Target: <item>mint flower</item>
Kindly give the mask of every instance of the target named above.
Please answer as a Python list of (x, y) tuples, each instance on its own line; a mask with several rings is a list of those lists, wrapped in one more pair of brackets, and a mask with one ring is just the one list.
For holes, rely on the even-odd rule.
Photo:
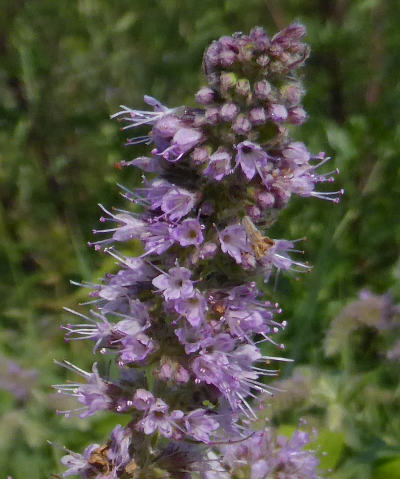
[[(129, 138), (126, 145), (148, 144), (149, 154), (120, 164), (144, 171), (143, 184), (133, 191), (120, 186), (129, 207), (110, 211), (103, 206), (100, 221), (108, 226), (93, 232), (101, 238), (90, 245), (117, 260), (117, 271), (107, 275), (97, 284), (83, 284), (91, 289), (90, 314), (73, 313), (79, 320), (65, 326), (67, 340), (88, 339), (94, 343), (94, 353), (108, 356), (115, 366), (112, 377), (103, 375), (100, 361), (90, 374), (66, 362), (62, 364), (85, 378), (86, 384), (72, 383), (55, 386), (60, 393), (75, 396), (82, 407), (64, 413), (86, 417), (100, 411), (129, 415), (128, 426), (115, 428), (104, 446), (92, 445), (82, 455), (71, 453), (64, 457), (64, 477), (75, 474), (87, 479), (195, 477), (206, 479), (244, 477), (317, 478), (317, 461), (312, 452), (302, 450), (309, 441), (307, 435), (299, 430), (290, 440), (275, 436), (271, 430), (255, 431), (252, 425), (258, 416), (255, 406), (262, 394), (273, 395), (274, 389), (268, 381), (279, 373), (275, 363), (289, 360), (279, 355), (284, 347), (275, 337), (287, 324), (279, 319), (281, 308), (270, 298), (266, 300), (258, 285), (280, 271), (309, 272), (310, 266), (297, 258), (296, 240), (269, 238), (265, 219), (275, 217), (293, 195), (320, 198), (336, 203), (343, 191), (318, 191), (319, 185), (334, 182), (333, 173), (320, 173), (318, 169), (330, 160), (322, 152), (314, 156), (302, 142), (291, 140), (288, 127), (307, 120), (301, 102), (304, 91), (296, 72), (309, 55), (309, 47), (301, 41), (306, 29), (295, 23), (271, 38), (261, 27), (213, 42), (206, 51), (202, 63), (207, 82), (194, 97), (200, 108), (180, 106), (171, 109), (150, 96), (143, 97), (151, 111), (123, 107), (112, 117), (121, 122), (125, 131), (147, 126), (149, 133)], [(143, 248), (140, 257), (129, 256), (132, 239), (140, 242)], [(265, 342), (271, 352), (267, 355), (261, 347)]]

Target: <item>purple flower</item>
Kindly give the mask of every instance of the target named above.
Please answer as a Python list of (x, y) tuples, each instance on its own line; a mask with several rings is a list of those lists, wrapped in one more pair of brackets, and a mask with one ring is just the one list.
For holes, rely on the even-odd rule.
[(303, 431), (297, 430), (294, 434), (291, 439), (281, 436), (274, 435), (270, 429), (266, 428), (265, 430), (255, 432), (249, 439), (235, 444), (225, 445), (221, 447), (223, 453), (224, 461), (230, 468), (233, 474), (241, 475), (241, 471), (247, 473), (250, 468), (250, 475), (251, 479), (268, 479), (268, 477), (306, 479), (320, 479), (318, 472), (318, 460), (313, 451), (305, 448), (310, 442), (309, 435)]
[(182, 188), (175, 187), (163, 196), (161, 204), (161, 208), (163, 212), (167, 214), (172, 221), (179, 220), (183, 217), (187, 215), (195, 205), (195, 195), (186, 190)]
[(133, 404), (135, 408), (141, 411), (148, 411), (155, 401), (155, 399), (152, 393), (144, 389), (137, 389), (134, 396), (133, 400)]
[(85, 449), (83, 454), (79, 454), (69, 450), (70, 454), (66, 455), (61, 458), (61, 463), (69, 469), (63, 472), (63, 477), (67, 477), (73, 475), (77, 475), (79, 474), (86, 479), (89, 475), (90, 471), (92, 468), (88, 461), (92, 455), (100, 446), (99, 444), (92, 444)]
[(185, 299), (191, 297), (194, 291), (193, 283), (190, 279), (191, 275), (191, 271), (183, 267), (173, 267), (167, 272), (160, 275), (153, 279), (152, 283), (158, 290), (163, 292), (164, 297), (166, 300)]
[(231, 154), (221, 148), (220, 150), (210, 156), (209, 163), (207, 168), (204, 172), (204, 175), (219, 181), (224, 177), (228, 175), (232, 172), (231, 167)]
[(184, 345), (186, 354), (190, 354), (195, 352), (202, 348), (206, 348), (213, 343), (212, 329), (209, 325), (205, 323), (200, 326), (192, 327), (190, 325), (186, 324), (182, 327), (175, 330), (175, 333), (178, 338), (180, 343)]
[(238, 144), (236, 148), (238, 152), (236, 156), (236, 165), (240, 165), (241, 168), (246, 177), (250, 180), (253, 178), (257, 171), (260, 172), (261, 168), (266, 165), (269, 159), (268, 155), (260, 146), (247, 140), (243, 142)]
[(166, 381), (171, 381), (169, 380), (175, 381), (179, 384), (183, 384), (187, 383), (190, 379), (190, 375), (188, 371), (181, 365), (175, 361), (174, 361), (169, 358), (163, 358), (162, 363), (157, 375), (161, 380)]
[(163, 172), (163, 168), (160, 159), (156, 157), (139, 157), (135, 159), (128, 162), (121, 162), (121, 166), (135, 166), (141, 169), (146, 172), (153, 173), (159, 173)]
[(132, 336), (124, 336), (120, 341), (122, 348), (120, 352), (120, 357), (119, 361), (121, 365), (131, 364), (136, 363), (140, 363), (144, 361), (155, 351), (156, 351), (158, 346), (156, 341), (155, 341), (150, 337), (143, 333), (138, 332)]
[(177, 161), (186, 153), (197, 145), (202, 141), (203, 135), (201, 131), (193, 128), (180, 128), (175, 134), (172, 140), (172, 146), (171, 148), (173, 153), (173, 157), (165, 156), (166, 159), (170, 161)]
[(203, 295), (201, 295), (199, 291), (195, 290), (192, 296), (188, 298), (182, 299), (175, 301), (174, 306), (176, 311), (181, 314), (184, 315), (188, 322), (194, 327), (199, 326), (205, 319), (206, 312), (207, 308), (207, 303)]
[(169, 249), (173, 245), (175, 241), (171, 234), (172, 232), (172, 228), (170, 224), (166, 222), (159, 221), (155, 223), (148, 226), (146, 234), (142, 238), (144, 242), (145, 246), (145, 250), (147, 254), (154, 253), (159, 255), (163, 253)]
[(150, 406), (145, 412), (144, 417), (136, 424), (136, 428), (140, 431), (147, 435), (153, 434), (157, 430), (165, 437), (169, 438), (172, 436), (173, 430), (170, 417), (168, 414), (168, 406), (162, 399), (158, 398), (153, 398), (152, 404)]
[(101, 377), (98, 371), (96, 362), (93, 364), (92, 373), (88, 373), (66, 361), (60, 364), (85, 377), (87, 384), (75, 383), (71, 383), (52, 386), (61, 394), (62, 394), (76, 397), (78, 401), (84, 405), (84, 407), (74, 410), (66, 411), (58, 411), (68, 417), (73, 413), (81, 413), (78, 415), (82, 418), (90, 416), (99, 411), (109, 409), (112, 403), (109, 386)]
[(109, 448), (107, 452), (107, 458), (112, 465), (112, 469), (116, 472), (122, 471), (125, 467), (131, 460), (129, 452), (129, 447), (131, 443), (131, 432), (125, 429), (120, 425), (116, 425), (110, 435), (110, 441)]
[(218, 421), (213, 418), (203, 409), (197, 409), (187, 414), (184, 418), (184, 423), (187, 434), (188, 434), (198, 441), (208, 444), (210, 441), (210, 435), (214, 433), (219, 427)]
[(282, 152), (282, 156), (287, 160), (296, 165), (299, 166), (306, 164), (309, 162), (311, 156), (304, 143), (300, 142), (293, 142), (286, 146), (286, 147)]
[(241, 256), (242, 252), (248, 252), (249, 248), (247, 242), (247, 237), (246, 232), (243, 226), (239, 224), (235, 224), (227, 227), (218, 234), (219, 239), (221, 246), (222, 252), (227, 253), (235, 259), (236, 263), (240, 264), (243, 261)]
[(181, 119), (174, 115), (170, 114), (169, 115), (165, 115), (156, 122), (153, 128), (152, 133), (153, 140), (156, 147), (154, 154), (161, 154), (171, 146), (171, 141), (174, 136), (178, 130), (182, 127)]
[(186, 219), (178, 226), (174, 229), (171, 236), (183, 247), (193, 245), (198, 246), (203, 242), (204, 238), (202, 231), (202, 227), (200, 223), (197, 219)]

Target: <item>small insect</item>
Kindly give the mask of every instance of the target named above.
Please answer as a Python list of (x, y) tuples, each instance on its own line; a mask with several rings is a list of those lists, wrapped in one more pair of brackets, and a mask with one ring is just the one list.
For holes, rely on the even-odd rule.
[(247, 215), (242, 219), (242, 223), (244, 227), (251, 246), (255, 254), (257, 260), (259, 260), (264, 257), (270, 248), (276, 244), (272, 239), (267, 236), (262, 236), (261, 234), (252, 221)]
[(108, 457), (109, 444), (106, 444), (98, 448), (93, 451), (88, 460), (88, 463), (100, 471), (104, 473), (110, 473), (110, 463)]

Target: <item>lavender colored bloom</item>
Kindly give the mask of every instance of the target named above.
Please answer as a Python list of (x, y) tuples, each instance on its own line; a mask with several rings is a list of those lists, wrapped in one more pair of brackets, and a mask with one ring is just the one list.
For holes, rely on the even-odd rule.
[(186, 219), (179, 225), (174, 229), (172, 233), (172, 237), (183, 247), (193, 245), (198, 246), (203, 242), (204, 238), (202, 231), (202, 227), (200, 223), (197, 219)]
[(309, 162), (311, 156), (304, 143), (300, 142), (292, 142), (283, 150), (282, 155), (285, 159), (299, 166), (306, 164)]
[(241, 253), (249, 251), (246, 232), (242, 225), (236, 224), (227, 227), (218, 234), (219, 239), (222, 251), (225, 253), (227, 253), (235, 259), (236, 263), (240, 264), (242, 262), (242, 258)]
[(280, 479), (320, 479), (318, 472), (318, 460), (312, 451), (303, 449), (309, 444), (310, 440), (309, 435), (303, 431), (296, 431), (291, 439), (281, 436), (274, 436), (271, 430), (267, 428), (263, 431), (257, 431), (247, 440), (236, 444), (232, 444), (221, 447), (224, 457), (224, 461), (232, 474), (239, 474), (250, 469), (250, 479), (268, 479), (271, 477), (276, 477)]
[(207, 304), (206, 300), (203, 295), (201, 295), (199, 291), (195, 290), (192, 296), (188, 298), (182, 299), (177, 300), (174, 304), (175, 310), (180, 314), (184, 315), (188, 322), (194, 327), (198, 326), (205, 320), (205, 316), (207, 308)]
[(152, 393), (146, 390), (142, 389), (137, 389), (134, 396), (133, 400), (133, 404), (135, 408), (141, 411), (148, 411), (153, 404), (155, 403), (155, 399)]
[(172, 228), (170, 224), (166, 222), (159, 221), (155, 223), (148, 226), (146, 234), (143, 235), (143, 239), (145, 246), (145, 250), (147, 254), (152, 253), (161, 254), (166, 251), (174, 244), (175, 240), (172, 235)]
[(124, 429), (121, 425), (116, 425), (110, 435), (110, 441), (109, 448), (107, 452), (107, 458), (112, 465), (112, 468), (116, 471), (114, 472), (122, 471), (125, 467), (131, 460), (129, 452), (129, 448), (131, 441), (131, 434), (129, 430)]
[(153, 434), (157, 430), (165, 437), (169, 438), (172, 436), (173, 430), (170, 418), (168, 412), (168, 405), (164, 401), (157, 397), (146, 412), (144, 417), (136, 424), (136, 428), (141, 431), (147, 435)]
[(172, 221), (179, 220), (186, 215), (191, 211), (195, 204), (195, 195), (184, 189), (176, 187), (172, 189), (162, 197), (161, 208), (163, 212), (167, 214)]
[(69, 417), (73, 413), (83, 411), (78, 415), (82, 418), (90, 416), (94, 414), (98, 411), (110, 409), (112, 399), (109, 394), (109, 386), (101, 377), (97, 368), (97, 364), (95, 362), (91, 374), (65, 361), (63, 365), (83, 376), (87, 382), (86, 384), (76, 383), (71, 383), (52, 386), (61, 394), (72, 396), (75, 396), (80, 403), (84, 404), (84, 407), (71, 411), (59, 411)]
[(143, 333), (137, 333), (132, 336), (124, 336), (120, 341), (122, 349), (121, 349), (119, 362), (123, 365), (127, 364), (140, 363), (146, 360), (153, 352), (157, 350), (158, 345), (152, 338), (147, 335)]
[(91, 466), (88, 462), (92, 455), (100, 446), (97, 444), (92, 444), (86, 448), (83, 454), (79, 454), (72, 451), (67, 455), (63, 456), (61, 459), (62, 464), (69, 468), (63, 472), (63, 477), (81, 474), (81, 477), (89, 477)]
[(208, 324), (203, 324), (199, 327), (192, 327), (189, 325), (185, 325), (181, 328), (176, 329), (175, 333), (178, 338), (180, 343), (184, 345), (186, 354), (190, 354), (202, 349), (206, 348), (213, 343), (212, 333), (212, 329)]
[(172, 158), (167, 156), (166, 159), (170, 161), (176, 161), (199, 143), (202, 141), (203, 136), (201, 131), (193, 128), (180, 128), (175, 134), (172, 140), (172, 146), (173, 156)]
[(260, 146), (247, 140), (240, 143), (236, 147), (238, 152), (236, 156), (236, 165), (240, 165), (242, 170), (246, 177), (250, 180), (253, 178), (257, 171), (260, 172), (262, 167), (266, 164), (269, 158), (267, 154)]
[(160, 368), (157, 375), (161, 380), (166, 381), (171, 381), (169, 380), (175, 381), (179, 384), (183, 384), (187, 383), (190, 379), (190, 375), (188, 371), (181, 365), (175, 361), (174, 361), (169, 358), (164, 358)]
[(153, 173), (163, 173), (163, 168), (160, 159), (156, 157), (140, 157), (128, 162), (122, 162), (122, 166), (135, 166), (141, 169), (146, 172)]
[(204, 175), (219, 181), (223, 178), (231, 173), (231, 155), (225, 150), (221, 149), (215, 153), (210, 156), (209, 164), (207, 168), (204, 172)]
[(214, 433), (219, 427), (218, 421), (213, 418), (203, 409), (196, 409), (184, 417), (184, 422), (185, 428), (187, 433), (195, 439), (202, 442), (206, 444), (210, 442), (210, 435)]
[(185, 299), (191, 297), (194, 292), (193, 283), (190, 279), (191, 275), (191, 271), (183, 267), (174, 267), (169, 270), (168, 273), (164, 273), (154, 278), (152, 282), (155, 287), (162, 292), (166, 300)]
[(299, 104), (303, 95), (303, 89), (302, 89), (300, 84), (295, 83), (291, 83), (283, 87), (282, 92), (283, 96), (290, 106), (295, 106)]

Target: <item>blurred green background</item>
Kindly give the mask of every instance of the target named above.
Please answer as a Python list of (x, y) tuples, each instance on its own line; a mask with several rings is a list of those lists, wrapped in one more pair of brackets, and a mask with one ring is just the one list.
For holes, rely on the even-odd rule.
[[(327, 151), (341, 171), (337, 183), (347, 191), (339, 206), (315, 199), (293, 199), (275, 227), (272, 236), (292, 239), (306, 235), (305, 254), (315, 269), (299, 279), (280, 276), (276, 293), (290, 326), (282, 339), (297, 365), (282, 372), (286, 390), (265, 413), (289, 432), (302, 416), (321, 433), (316, 445), (328, 454), (322, 457), (322, 465), (334, 479), (400, 479), (400, 412), (399, 363), (395, 348), (399, 333), (398, 308), (392, 305), (399, 301), (400, 179), (400, 79), (400, 1), (391, 0), (0, 0), (0, 465), (1, 477), (40, 479), (60, 472), (61, 449), (48, 445), (47, 440), (79, 451), (90, 442), (101, 442), (118, 419), (106, 414), (90, 420), (66, 419), (55, 415), (55, 409), (65, 406), (49, 385), (65, 381), (65, 372), (52, 363), (65, 358), (86, 368), (91, 364), (91, 345), (77, 342), (65, 346), (60, 325), (68, 319), (61, 307), (73, 307), (86, 296), (68, 281), (95, 280), (111, 267), (111, 259), (95, 253), (86, 246), (100, 215), (97, 204), (122, 206), (115, 182), (132, 187), (139, 181), (139, 173), (114, 169), (114, 163), (140, 155), (142, 150), (123, 149), (124, 136), (108, 117), (122, 104), (143, 107), (143, 94), (153, 95), (168, 105), (194, 104), (193, 93), (204, 83), (200, 69), (203, 51), (211, 40), (236, 31), (248, 32), (253, 25), (265, 26), (271, 34), (297, 19), (307, 26), (312, 55), (304, 70), (306, 90), (305, 106), (310, 116), (308, 123), (292, 132), (314, 152)], [(367, 288), (374, 293), (356, 300), (360, 290)]]

